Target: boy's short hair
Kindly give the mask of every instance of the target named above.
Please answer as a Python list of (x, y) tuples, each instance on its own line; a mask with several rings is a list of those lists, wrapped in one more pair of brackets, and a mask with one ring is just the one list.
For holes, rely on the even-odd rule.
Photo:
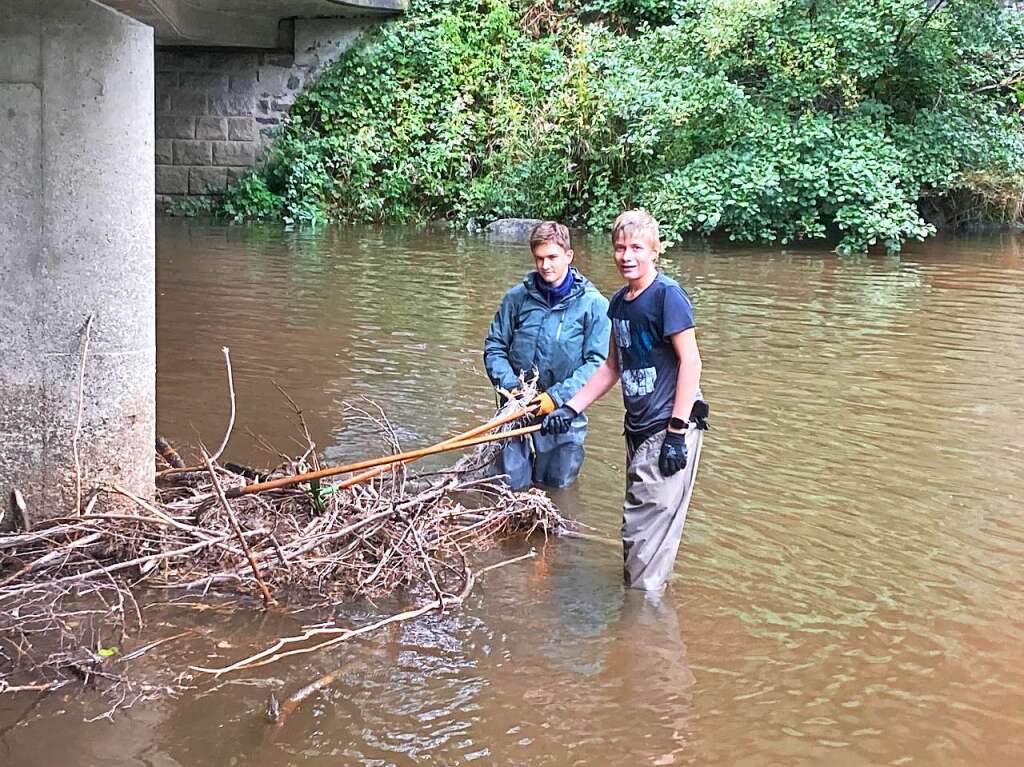
[(634, 235), (639, 233), (647, 236), (650, 240), (654, 250), (660, 254), (662, 250), (658, 221), (646, 210), (639, 208), (622, 212), (614, 221), (611, 233), (611, 239), (613, 246), (621, 235)]
[(558, 245), (567, 251), (571, 250), (570, 234), (568, 229), (565, 225), (552, 221), (545, 221), (536, 225), (533, 229), (530, 236), (530, 244), (531, 250), (538, 245), (549, 242), (551, 242)]

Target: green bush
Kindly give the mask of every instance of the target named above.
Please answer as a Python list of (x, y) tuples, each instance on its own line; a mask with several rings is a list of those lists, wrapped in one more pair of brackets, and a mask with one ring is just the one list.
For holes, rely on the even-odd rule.
[(231, 187), (221, 205), (220, 213), (238, 222), (249, 219), (261, 219), (281, 215), (282, 201), (280, 196), (270, 191), (264, 178), (255, 174), (250, 174)]
[(165, 211), (167, 215), (174, 217), (196, 217), (210, 215), (215, 212), (215, 201), (210, 197), (199, 196), (191, 197), (186, 196), (172, 200), (166, 207)]
[(549, 217), (601, 229), (625, 206), (642, 205), (660, 218), (670, 238), (687, 232), (722, 233), (740, 241), (781, 242), (832, 236), (844, 252), (880, 245), (892, 251), (935, 230), (919, 215), (919, 200), (961, 196), (979, 176), (1017, 184), (1024, 173), (1024, 141), (1020, 110), (1024, 39), (1022, 18), (989, 1), (967, 0), (929, 7), (919, 0), (879, 0), (869, 5), (813, 0), (602, 0), (578, 6), (493, 0), (416, 0), (405, 18), (367, 34), (297, 102), (262, 171), (260, 188), (240, 186), (228, 196), (224, 210), (234, 217), (281, 214), (287, 221), (420, 221), (442, 217), (461, 222), (507, 216)]

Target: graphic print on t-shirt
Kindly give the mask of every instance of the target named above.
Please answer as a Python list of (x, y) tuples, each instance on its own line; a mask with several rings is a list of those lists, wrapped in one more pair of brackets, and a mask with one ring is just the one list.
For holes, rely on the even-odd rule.
[(631, 398), (641, 397), (651, 394), (654, 390), (657, 379), (657, 371), (650, 361), (649, 354), (653, 346), (653, 340), (648, 332), (642, 330), (634, 334), (630, 321), (622, 319), (613, 319), (617, 347), (621, 349), (631, 349), (633, 359), (641, 367), (625, 368), (625, 354), (620, 354), (620, 361), (623, 366), (620, 377), (625, 395)]

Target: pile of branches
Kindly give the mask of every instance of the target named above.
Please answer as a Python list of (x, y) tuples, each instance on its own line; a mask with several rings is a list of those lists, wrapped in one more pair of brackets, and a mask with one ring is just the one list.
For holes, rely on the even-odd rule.
[[(462, 602), (475, 580), (469, 556), (512, 534), (558, 533), (566, 524), (546, 495), (538, 491), (513, 493), (500, 479), (486, 476), (500, 443), (481, 444), (449, 468), (414, 474), (404, 462), (394, 462), (359, 475), (299, 483), (250, 494), (240, 494), (253, 483), (285, 478), (320, 469), (312, 440), (305, 454), (262, 475), (204, 454), (204, 466), (164, 469), (155, 501), (144, 499), (117, 485), (100, 487), (84, 495), (81, 512), (0, 537), (0, 691), (55, 689), (72, 681), (109, 680), (124, 704), (129, 689), (139, 698), (180, 689), (180, 679), (132, 687), (121, 673), (123, 661), (189, 632), (165, 638), (125, 655), (119, 650), (132, 626), (141, 630), (140, 590), (156, 588), (212, 596), (241, 595), (253, 607), (327, 608), (357, 597), (374, 599), (405, 590), (419, 606), (395, 616), (402, 619)], [(395, 454), (401, 450), (394, 430), (382, 411), (369, 407), (351, 411), (371, 424)], [(529, 390), (519, 398), (512, 397), (502, 410), (507, 420), (528, 412)], [(364, 632), (320, 623), (317, 638), (326, 630), (334, 641)], [(240, 662), (227, 669), (194, 669), (215, 674), (256, 664)], [(516, 429), (522, 420), (509, 420), (498, 429)]]

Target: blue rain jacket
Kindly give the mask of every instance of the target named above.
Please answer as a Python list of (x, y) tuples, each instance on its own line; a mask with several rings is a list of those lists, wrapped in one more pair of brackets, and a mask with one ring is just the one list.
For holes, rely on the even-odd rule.
[(517, 386), (520, 372), (538, 369), (538, 390), (547, 392), (559, 407), (572, 398), (606, 358), (611, 324), (607, 316), (608, 301), (575, 267), (571, 267), (575, 283), (568, 296), (554, 306), (550, 306), (535, 285), (533, 271), (526, 275), (522, 282), (507, 292), (492, 322), (484, 346), (484, 363), (492, 384), (509, 390)]
[[(550, 307), (546, 297), (537, 289), (533, 271), (521, 283), (507, 292), (492, 322), (484, 347), (484, 365), (493, 384), (509, 390), (517, 386), (520, 372), (538, 370), (538, 390), (547, 391), (558, 406), (571, 399), (606, 358), (609, 340), (610, 322), (607, 316), (608, 302), (586, 278), (573, 267), (574, 284), (567, 297)], [(493, 470), (506, 476), (513, 490), (522, 490), (534, 483), (552, 487), (565, 487), (575, 481), (584, 460), (584, 443), (588, 424), (587, 415), (579, 414), (566, 434), (533, 435), (506, 443)]]

